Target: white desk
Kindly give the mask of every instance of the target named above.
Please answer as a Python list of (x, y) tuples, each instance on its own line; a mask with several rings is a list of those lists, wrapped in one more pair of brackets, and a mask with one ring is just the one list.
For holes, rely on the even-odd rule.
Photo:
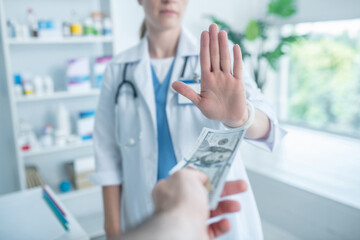
[(66, 217), (69, 223), (69, 231), (66, 231), (60, 223), (44, 199), (41, 187), (37, 187), (32, 189), (7, 195), (0, 198), (0, 239), (22, 240), (24, 239), (33, 240), (51, 240), (49, 239), (66, 240), (74, 239), (79, 240), (90, 240), (86, 233), (72, 215), (60, 201), (49, 187), (45, 187), (52, 197), (66, 214)]

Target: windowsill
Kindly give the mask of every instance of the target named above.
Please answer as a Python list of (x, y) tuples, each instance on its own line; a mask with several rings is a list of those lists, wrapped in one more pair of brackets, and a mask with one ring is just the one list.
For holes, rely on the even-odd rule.
[(290, 126), (284, 126), (288, 133), (283, 141), (273, 153), (262, 151), (245, 142), (241, 147), (244, 163), (247, 169), (273, 178), (293, 186), (333, 200), (355, 208), (360, 209), (360, 141), (353, 139), (301, 128)]

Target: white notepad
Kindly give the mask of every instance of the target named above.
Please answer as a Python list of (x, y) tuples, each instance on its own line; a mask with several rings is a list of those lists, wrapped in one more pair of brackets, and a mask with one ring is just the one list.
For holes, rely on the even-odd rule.
[[(69, 232), (66, 231), (60, 223), (55, 215), (47, 204), (43, 197), (42, 191), (41, 187), (9, 195), (0, 198), (0, 239), (22, 240), (25, 239), (29, 240), (33, 239), (39, 240), (62, 239), (77, 239), (78, 236), (83, 239), (87, 239), (86, 234), (72, 216), (71, 217), (65, 209), (69, 223)], [(47, 188), (52, 196), (55, 197), (52, 191)], [(59, 205), (60, 204), (57, 199), (55, 199)]]

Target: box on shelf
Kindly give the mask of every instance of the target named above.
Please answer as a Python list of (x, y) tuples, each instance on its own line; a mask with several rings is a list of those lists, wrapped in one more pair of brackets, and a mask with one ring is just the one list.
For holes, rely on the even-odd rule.
[(101, 88), (102, 81), (103, 79), (103, 75), (105, 71), (107, 65), (110, 60), (111, 62), (112, 57), (110, 56), (103, 56), (105, 57), (100, 57), (95, 59), (94, 68), (95, 84), (95, 88)]
[(86, 92), (90, 90), (91, 89), (90, 70), (90, 62), (88, 58), (78, 58), (76, 59), (72, 59), (68, 61), (67, 66), (68, 89), (69, 92), (78, 93)]
[(95, 110), (91, 110), (87, 111), (83, 111), (79, 112), (79, 114), (77, 122), (77, 128), (78, 134), (83, 141), (90, 140), (91, 140), (93, 135), (93, 131), (95, 119)]
[(72, 163), (68, 163), (67, 168), (70, 178), (73, 183), (73, 184), (77, 190), (78, 190), (87, 188), (95, 186), (88, 180), (88, 175), (94, 172), (95, 170), (95, 161), (93, 157), (82, 157), (84, 158), (79, 158), (74, 160)]
[(26, 166), (26, 176), (27, 188), (33, 188), (39, 186), (44, 185), (44, 182), (38, 170), (35, 166)]
[(56, 20), (39, 20), (38, 23), (38, 37), (41, 38), (45, 39), (46, 38), (59, 38), (63, 37), (62, 26), (61, 22)]

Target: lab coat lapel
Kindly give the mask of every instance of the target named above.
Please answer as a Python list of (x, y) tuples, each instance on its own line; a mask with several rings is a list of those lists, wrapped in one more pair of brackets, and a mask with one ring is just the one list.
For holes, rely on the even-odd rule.
[(155, 129), (154, 133), (156, 139), (156, 108), (155, 103), (154, 90), (152, 82), (152, 78), (150, 64), (150, 60), (149, 56), (147, 39), (148, 38), (144, 37), (140, 44), (138, 53), (141, 54), (139, 63), (135, 65), (134, 74), (134, 81), (138, 91), (146, 104), (150, 114), (152, 123), (152, 129)]
[[(172, 74), (169, 88), (167, 96), (167, 101), (166, 110), (169, 127), (170, 132), (172, 140), (177, 161), (180, 161), (184, 154), (181, 151), (181, 144), (179, 141), (177, 131), (179, 131), (176, 122), (179, 121), (190, 120), (184, 116), (178, 115), (179, 111), (173, 106), (177, 104), (177, 94), (172, 88), (171, 84), (176, 81), (180, 79), (181, 72), (183, 67), (185, 56), (195, 56), (199, 55), (199, 46), (195, 37), (193, 37), (187, 29), (183, 28), (181, 34), (178, 45)], [(187, 72), (189, 71), (190, 65), (188, 64), (186, 71)]]
[[(198, 56), (200, 51), (198, 40), (185, 28), (183, 28), (181, 32), (176, 54), (175, 63), (171, 80), (170, 84), (180, 79), (181, 72), (184, 62), (185, 57), (188, 56)], [(171, 88), (169, 88), (169, 92), (168, 97), (173, 97), (175, 94), (174, 90)], [(190, 66), (189, 62), (187, 65), (189, 65), (186, 70), (189, 71)]]

